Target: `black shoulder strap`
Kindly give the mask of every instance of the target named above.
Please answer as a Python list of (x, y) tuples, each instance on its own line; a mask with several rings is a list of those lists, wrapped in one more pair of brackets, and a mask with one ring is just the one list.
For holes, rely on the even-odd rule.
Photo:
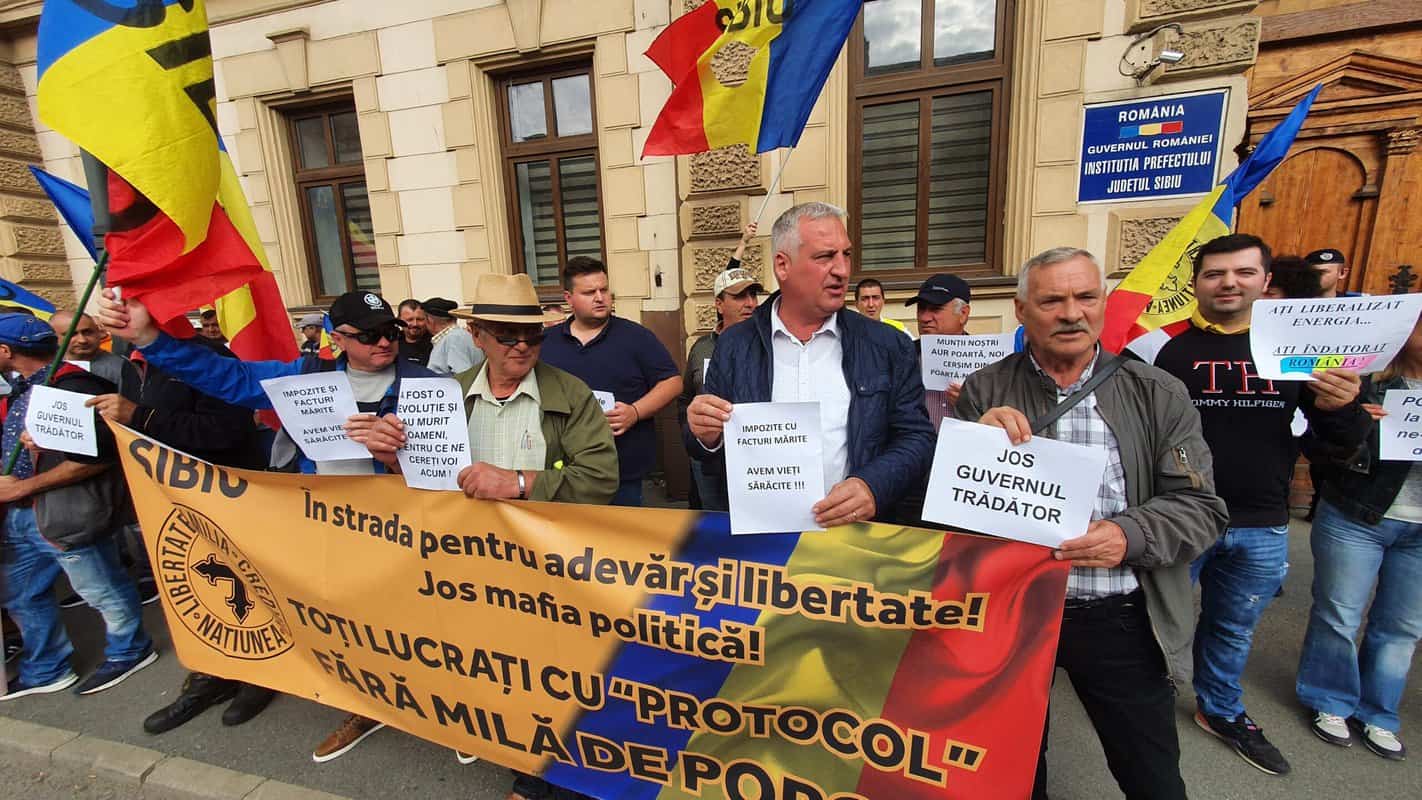
[(1122, 366), (1124, 359), (1120, 357), (1111, 357), (1109, 361), (1099, 364), (1092, 377), (1077, 391), (1059, 403), (1051, 410), (1031, 423), (1032, 434), (1039, 434), (1049, 427), (1068, 411), (1094, 392)]

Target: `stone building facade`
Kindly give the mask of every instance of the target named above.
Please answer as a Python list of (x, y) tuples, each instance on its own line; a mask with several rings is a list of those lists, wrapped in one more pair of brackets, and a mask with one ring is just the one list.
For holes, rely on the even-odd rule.
[[(901, 300), (933, 270), (961, 271), (975, 285), (974, 330), (1011, 330), (1014, 275), (1020, 262), (1045, 247), (1075, 244), (1099, 254), (1112, 272), (1129, 269), (1194, 200), (1078, 204), (1083, 107), (1089, 103), (1227, 88), (1220, 178), (1232, 167), (1248, 126), (1246, 72), (1257, 58), (1261, 24), (1249, 0), (869, 0), (793, 154), (727, 149), (689, 157), (641, 159), (642, 146), (672, 84), (642, 53), (667, 24), (698, 0), (208, 0), (221, 134), (238, 167), (271, 263), (292, 309), (315, 306), (344, 286), (370, 286), (391, 298), (443, 296), (467, 302), (479, 273), (530, 270), (550, 300), (557, 260), (578, 253), (599, 254), (609, 266), (617, 313), (650, 326), (677, 352), (715, 323), (709, 290), (745, 223), (765, 204), (762, 234), (779, 212), (797, 202), (825, 200), (845, 206), (874, 270), (860, 263), (856, 277), (879, 276), (891, 297), (886, 313), (910, 320)], [(71, 180), (83, 180), (77, 151), (34, 115), (36, 0), (0, 0), (0, 275), (68, 303), (90, 265), (76, 239), (62, 231), (25, 168), (33, 163)], [(1184, 55), (1136, 82), (1121, 67), (1150, 61), (1167, 47)], [(769, 279), (769, 237), (762, 235), (747, 250), (745, 264)], [(908, 177), (897, 188), (877, 158)]]

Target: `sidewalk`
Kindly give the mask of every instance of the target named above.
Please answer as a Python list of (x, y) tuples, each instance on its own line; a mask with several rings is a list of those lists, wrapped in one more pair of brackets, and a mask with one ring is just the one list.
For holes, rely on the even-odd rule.
[[(343, 719), (344, 713), (283, 696), (252, 722), (236, 728), (223, 728), (218, 708), (167, 734), (155, 737), (142, 732), (141, 719), (176, 695), (185, 671), (172, 655), (158, 606), (149, 606), (145, 615), (163, 654), (158, 662), (110, 691), (84, 698), (67, 693), (0, 703), (0, 730), (5, 718), (23, 720), (239, 772), (359, 800), (382, 800), (393, 797), (427, 800), (503, 800), (510, 784), (508, 770), (483, 763), (460, 767), (451, 751), (390, 729), (378, 732), (342, 759), (319, 765), (311, 762), (310, 750)], [(1325, 745), (1312, 735), (1293, 696), (1294, 674), (1308, 608), (1312, 566), (1307, 544), (1308, 526), (1296, 521), (1292, 535), (1292, 564), (1284, 595), (1267, 611), (1246, 676), (1246, 701), (1251, 713), (1295, 766), (1293, 774), (1279, 779), (1250, 768), (1222, 744), (1198, 730), (1190, 719), (1193, 701), (1187, 686), (1182, 693), (1178, 719), (1186, 781), (1192, 797), (1214, 800), (1268, 800), (1305, 797), (1417, 798), (1422, 781), (1422, 676), (1416, 675), (1402, 706), (1403, 738), (1415, 747), (1412, 760), (1399, 764), (1382, 761), (1358, 744), (1348, 750)], [(1063, 679), (1055, 690), (1049, 770), (1053, 800), (1089, 800), (1118, 796), (1088, 721)], [(65, 613), (79, 652), (75, 666), (82, 672), (92, 668), (103, 646), (98, 614), (82, 607)], [(10, 743), (0, 736), (0, 757), (11, 758)]]

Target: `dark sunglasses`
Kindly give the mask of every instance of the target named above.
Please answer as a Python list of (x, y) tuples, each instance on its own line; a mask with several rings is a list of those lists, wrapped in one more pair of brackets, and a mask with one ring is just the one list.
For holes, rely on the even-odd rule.
[(394, 342), (400, 340), (402, 333), (398, 326), (392, 324), (377, 329), (352, 332), (346, 331), (335, 331), (345, 336), (352, 338), (364, 345), (373, 346), (383, 339)]
[(525, 343), (530, 347), (536, 347), (541, 345), (546, 338), (546, 334), (539, 332), (525, 337), (501, 336), (487, 328), (483, 328), (484, 332), (501, 345), (507, 348), (512, 348), (521, 343)]

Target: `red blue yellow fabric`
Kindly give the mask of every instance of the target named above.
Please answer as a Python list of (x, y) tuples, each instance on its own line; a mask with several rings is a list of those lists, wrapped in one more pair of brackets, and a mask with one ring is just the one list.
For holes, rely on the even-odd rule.
[(294, 358), (297, 352), (287, 316), (234, 168), (216, 129), (213, 69), (204, 0), (138, 0), (128, 6), (66, 0), (47, 0), (41, 16), (38, 44), (38, 109), (41, 120), (79, 145), (110, 169), (109, 200), (112, 230), (106, 237), (109, 284), (123, 287), (127, 296), (142, 300), (159, 323), (177, 335), (193, 334), (184, 316), (202, 305), (215, 304), (225, 333), (235, 354), (249, 360)]
[[(1133, 340), (1154, 331), (1176, 332), (1186, 326), (1196, 307), (1193, 289), (1193, 255), (1207, 242), (1231, 231), (1237, 206), (1286, 156), (1322, 86), (1320, 83), (1293, 110), (1262, 139), (1251, 154), (1208, 195), (1199, 202), (1131, 271), (1108, 297), (1102, 345), (1112, 352), (1119, 352)], [(1138, 130), (1132, 135), (1153, 135)]]
[(710, 0), (674, 21), (645, 52), (670, 78), (675, 86), (646, 141), (643, 156), (689, 154), (741, 143), (756, 152), (795, 146), (862, 4), (857, 0)]

